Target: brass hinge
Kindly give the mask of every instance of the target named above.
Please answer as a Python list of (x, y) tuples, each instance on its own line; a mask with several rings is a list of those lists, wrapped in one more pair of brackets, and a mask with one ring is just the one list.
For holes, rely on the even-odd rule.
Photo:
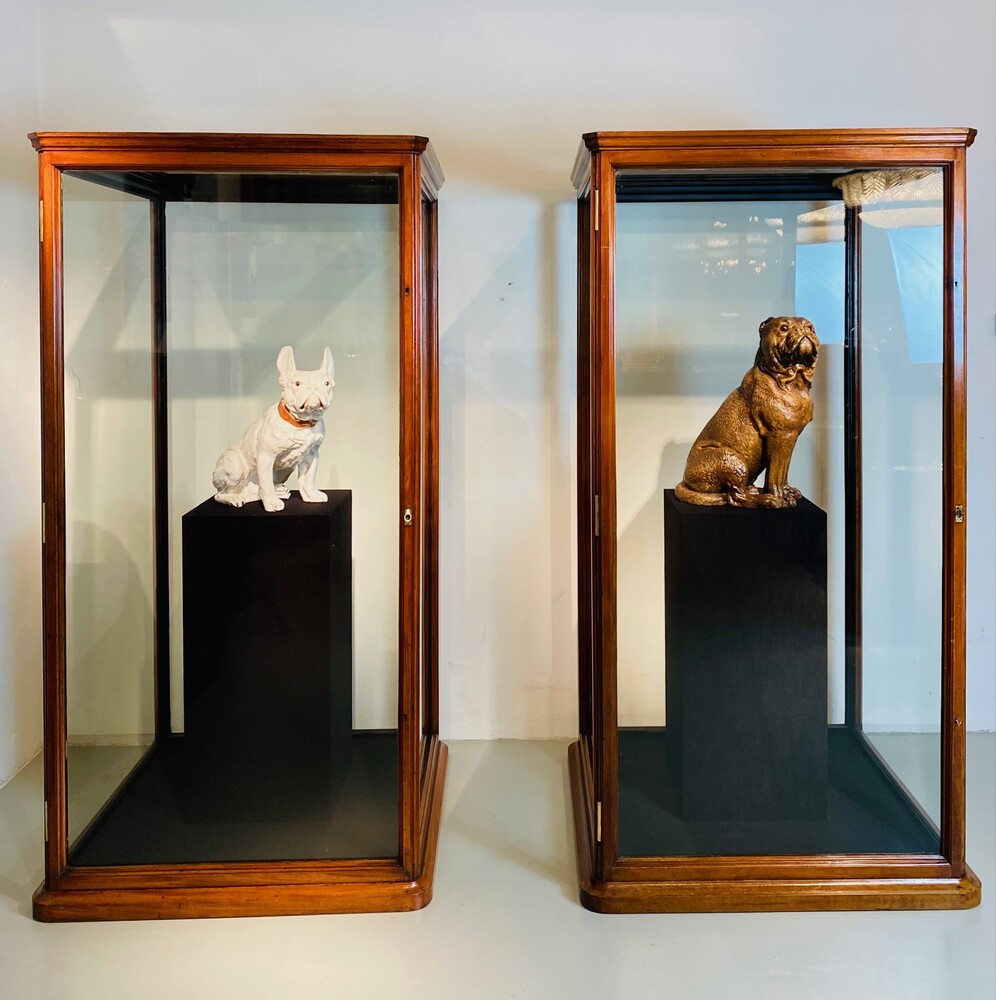
[(46, 799), (43, 804), (44, 811), (43, 816), (43, 820), (44, 842), (47, 843), (49, 839), (48, 825), (48, 802)]
[(43, 242), (44, 230), (44, 201), (39, 199), (39, 242)]
[(954, 521), (958, 524), (964, 523), (965, 519), (965, 514), (964, 507), (960, 504), (955, 506), (954, 513)]
[(46, 506), (45, 502), (42, 502), (41, 509), (41, 538), (43, 546), (46, 542)]
[(601, 843), (602, 839), (602, 804), (600, 800), (596, 804), (596, 842)]
[(596, 188), (593, 192), (594, 231), (599, 231), (599, 221), (600, 207), (599, 192)]
[(597, 538), (600, 534), (600, 499), (599, 495), (594, 495), (594, 534)]

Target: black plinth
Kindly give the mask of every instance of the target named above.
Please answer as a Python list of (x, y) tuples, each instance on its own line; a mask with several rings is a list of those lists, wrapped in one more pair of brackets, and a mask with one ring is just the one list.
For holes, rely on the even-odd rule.
[(204, 776), (178, 797), (189, 820), (263, 821), (269, 819), (318, 818), (328, 813), (335, 787), (348, 768), (351, 742), (352, 676), (351, 491), (330, 491), (327, 504), (305, 504), (295, 492), (280, 512), (266, 512), (259, 501), (236, 509), (208, 500), (183, 516), (183, 602), (184, 752), (190, 766), (184, 771)]
[(828, 765), (827, 722), (827, 536), (825, 512), (803, 498), (796, 508), (779, 510), (697, 506), (683, 503), (669, 490), (664, 492), (665, 556), (665, 623), (668, 768), (681, 817), (689, 821), (818, 819), (826, 814)]

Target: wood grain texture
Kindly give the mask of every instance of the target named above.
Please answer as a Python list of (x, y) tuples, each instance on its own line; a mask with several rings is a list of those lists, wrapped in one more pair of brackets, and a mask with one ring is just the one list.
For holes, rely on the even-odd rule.
[(956, 507), (967, 508), (967, 389), (965, 359), (967, 336), (967, 314), (965, 302), (966, 260), (966, 233), (965, 150), (958, 148), (945, 172), (943, 405), (945, 426), (943, 462), (943, 572), (941, 734), (943, 768), (941, 777), (942, 851), (948, 856), (957, 875), (965, 866), (966, 700), (965, 671), (966, 641), (966, 541), (967, 516), (961, 523), (955, 517)]
[(438, 323), (438, 202), (427, 197), (423, 202), (425, 232), (422, 264), (426, 301), (422, 312), (425, 328), (423, 332), (426, 375), (425, 413), (427, 422), (423, 435), (425, 463), (423, 581), (423, 634), (422, 721), (424, 734), (437, 734), (439, 729), (438, 686), (438, 620), (439, 458)]
[[(579, 599), (592, 595), (590, 623), (579, 609), (579, 743), (570, 752), (582, 894), (593, 908), (617, 912), (670, 909), (765, 909), (957, 907), (975, 905), (981, 897), (978, 882), (965, 866), (965, 524), (954, 520), (954, 508), (965, 505), (965, 151), (976, 137), (973, 128), (772, 131), (598, 132), (583, 136), (571, 175), (580, 197), (593, 199), (586, 227), (579, 231), (579, 255), (591, 248), (587, 282), (579, 256), (578, 350)], [(945, 176), (944, 325), (943, 649), (942, 656), (942, 826), (940, 855), (831, 855), (754, 858), (619, 858), (618, 853), (617, 642), (616, 599), (614, 240), (616, 178), (620, 171), (839, 171), (923, 165), (942, 168)], [(852, 609), (854, 654), (848, 690), (849, 722), (860, 725), (860, 609)], [(601, 509), (598, 537), (586, 538), (587, 497), (598, 495)], [(862, 480), (858, 460), (848, 483), (857, 491)], [(860, 302), (851, 302), (851, 317), (860, 321)], [(595, 817), (599, 802), (603, 812), (599, 839)], [(860, 518), (859, 503), (849, 509), (852, 520)], [(590, 765), (581, 748), (590, 744)], [(859, 414), (853, 432), (860, 436)]]
[[(417, 136), (311, 136), (179, 133), (100, 133), (44, 132), (29, 136), (39, 154), (39, 179), (41, 200), (40, 267), (44, 544), (43, 557), (46, 843), (46, 880), (35, 896), (35, 916), (45, 920), (105, 919), (414, 909), (430, 901), (447, 750), (438, 740), (437, 540), (438, 530), (437, 260), (435, 198), (444, 177), (428, 140)], [(400, 858), (381, 861), (245, 862), (241, 863), (70, 868), (67, 863), (65, 434), (62, 284), (63, 279), (61, 178), (64, 170), (220, 171), (391, 174), (399, 182), (399, 420), (400, 446), (399, 507), (399, 828)], [(160, 284), (165, 280), (160, 217), (150, 252)], [(422, 194), (432, 199), (431, 237), (422, 248)], [(162, 340), (162, 311), (156, 309), (149, 350)], [(165, 364), (158, 365), (157, 392), (165, 388)], [(425, 728), (419, 726), (419, 696), (425, 700)], [(430, 290), (423, 319), (421, 295), (423, 284)], [(413, 525), (404, 525), (404, 508), (413, 508)], [(168, 704), (168, 692), (157, 691), (160, 708)], [(420, 586), (426, 589), (426, 603), (420, 615)], [(424, 530), (426, 549), (415, 543)]]
[[(155, 872), (134, 873), (139, 877), (131, 879), (126, 871), (94, 870), (88, 884), (69, 879), (54, 887), (41, 886), (33, 897), (34, 919), (48, 922), (83, 920), (153, 920), (198, 917), (288, 916), (292, 914), (337, 913), (369, 913), (420, 909), (431, 901), (446, 771), (446, 746), (439, 743), (426, 790), (430, 807), (424, 854), (417, 879), (402, 879), (398, 865), (390, 869), (380, 863), (330, 862), (326, 865), (215, 865), (218, 882), (196, 881), (189, 870), (179, 870), (162, 882), (147, 880)], [(379, 869), (393, 878), (363, 877), (364, 867), (375, 877)], [(308, 879), (293, 879), (294, 868)], [(252, 868), (270, 878), (252, 877)], [(114, 873), (127, 881), (113, 882)]]
[(43, 541), (42, 566), (43, 630), (43, 664), (46, 838), (45, 852), (46, 872), (55, 875), (66, 866), (68, 827), (66, 775), (66, 592), (64, 373), (62, 288), (63, 239), (61, 222), (62, 204), (61, 174), (54, 168), (49, 154), (39, 156), (40, 199), (42, 205), (40, 259), (41, 385)]
[(618, 737), (616, 580), (617, 576), (616, 449), (615, 288), (615, 170), (602, 153), (592, 157), (592, 193), (597, 195), (597, 208), (593, 208), (592, 223), (598, 227), (592, 233), (594, 271), (592, 284), (594, 405), (596, 492), (599, 497), (599, 536), (596, 543), (596, 572), (594, 592), (597, 596), (596, 682), (594, 695), (598, 722), (595, 743), (597, 766), (594, 778), (596, 801), (601, 804), (601, 841), (594, 847), (601, 877), (608, 878), (618, 853)]
[[(281, 153), (309, 151), (332, 153), (337, 152), (389, 152), (422, 154), (432, 146), (426, 137), (411, 135), (366, 135), (358, 134), (336, 135), (314, 134), (177, 132), (108, 132), (42, 131), (29, 133), (28, 138), (37, 151), (65, 150), (69, 149), (111, 151), (146, 149), (154, 151), (233, 151), (249, 154), (271, 151)], [(441, 186), (443, 174), (433, 153), (433, 172)]]
[(954, 149), (965, 149), (974, 141), (976, 130), (969, 128), (921, 129), (769, 130), (657, 132), (595, 132), (585, 134), (582, 138), (571, 175), (574, 186), (579, 192), (588, 183), (592, 156), (600, 152), (606, 154), (615, 166), (639, 169), (777, 168), (822, 167), (826, 169), (883, 165), (894, 163), (943, 165), (951, 162)]
[(569, 765), (581, 904), (599, 913), (738, 912), (836, 910), (963, 909), (979, 905), (982, 887), (972, 872), (966, 869), (964, 876), (923, 877), (908, 871), (893, 877), (864, 877), (845, 870), (833, 877), (801, 877), (792, 864), (796, 859), (785, 859), (781, 877), (747, 877), (741, 872), (720, 880), (707, 873), (709, 864), (702, 858), (702, 874), (664, 880), (599, 880), (593, 862), (582, 780), (579, 742), (569, 747)]
[(733, 148), (740, 152), (756, 148), (807, 146), (833, 148), (856, 145), (867, 147), (895, 145), (905, 148), (911, 145), (945, 146), (958, 145), (970, 146), (975, 139), (976, 130), (971, 128), (946, 127), (942, 128), (906, 128), (821, 130), (817, 129), (779, 130), (697, 130), (668, 132), (648, 131), (613, 131), (584, 133), (581, 144), (589, 150), (672, 150), (690, 146), (713, 148)]
[[(398, 509), (400, 598), (398, 611), (399, 667), (398, 727), (400, 756), (399, 803), (401, 865), (410, 879), (415, 877), (418, 812), (420, 730), (418, 704), (419, 693), (421, 558), (420, 536), (423, 529), (422, 488), (422, 407), (423, 377), (420, 302), (421, 202), (415, 157), (408, 158), (400, 173), (399, 250), (400, 269), (399, 294), (400, 419), (399, 436), (401, 460)], [(411, 520), (406, 524), (407, 512), (411, 511)]]
[[(591, 198), (583, 194), (577, 202), (577, 236), (578, 242), (577, 275), (577, 449), (578, 483), (593, 484), (593, 457), (592, 404), (593, 396), (591, 302), (592, 261), (590, 231)], [(578, 661), (579, 731), (582, 737), (591, 737), (593, 726), (593, 691), (595, 574), (593, 554), (594, 531), (593, 488), (578, 489), (577, 500), (578, 588)]]

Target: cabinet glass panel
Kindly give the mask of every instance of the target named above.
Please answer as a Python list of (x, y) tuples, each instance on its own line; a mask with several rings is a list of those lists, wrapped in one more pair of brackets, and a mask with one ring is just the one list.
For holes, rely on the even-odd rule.
[(66, 648), (68, 824), (70, 842), (78, 837), (152, 744), (155, 730), (155, 627), (154, 420), (151, 336), (150, 213), (145, 199), (67, 177), (63, 189), (65, 282), (63, 291), (65, 379), (66, 581)]
[[(398, 793), (400, 285), (398, 180), (396, 175), (82, 172), (64, 178), (69, 779), (69, 863), (74, 866), (398, 857)], [(314, 482), (308, 485), (305, 458), (274, 478), (278, 510), (267, 511), (241, 473), (254, 424), (300, 381), (314, 393), (276, 426), (315, 430), (324, 404), (325, 437)], [(215, 503), (215, 490), (230, 494), (230, 503)]]
[(869, 743), (939, 826), (940, 820), (940, 737), (942, 624), (943, 350), (943, 226), (941, 170), (925, 171), (877, 171), (851, 185), (859, 213), (861, 346), (860, 350), (862, 583), (861, 588), (861, 725)]
[[(941, 171), (851, 171), (841, 168), (794, 174), (617, 172), (615, 225), (615, 373), (616, 633), (619, 808), (618, 849), (620, 856), (806, 855), (848, 853), (934, 853), (938, 852), (943, 448)], [(703, 465), (726, 469), (740, 446), (723, 421), (733, 405), (744, 408), (743, 448), (761, 448), (772, 462), (789, 436), (787, 483), (802, 495), (777, 509), (767, 505), (764, 474), (744, 502), (733, 507), (723, 495), (697, 503), (676, 497), (695, 440)], [(812, 422), (803, 415), (808, 403), (771, 403), (745, 374), (757, 364), (766, 382), (812, 398)]]

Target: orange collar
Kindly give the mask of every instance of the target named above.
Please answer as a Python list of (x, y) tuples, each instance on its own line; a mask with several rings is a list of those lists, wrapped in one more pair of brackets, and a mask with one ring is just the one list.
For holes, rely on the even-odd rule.
[(302, 421), (296, 418), (287, 408), (283, 400), (280, 400), (278, 404), (278, 413), (281, 418), (293, 426), (299, 428), (309, 428), (314, 426), (317, 421)]

